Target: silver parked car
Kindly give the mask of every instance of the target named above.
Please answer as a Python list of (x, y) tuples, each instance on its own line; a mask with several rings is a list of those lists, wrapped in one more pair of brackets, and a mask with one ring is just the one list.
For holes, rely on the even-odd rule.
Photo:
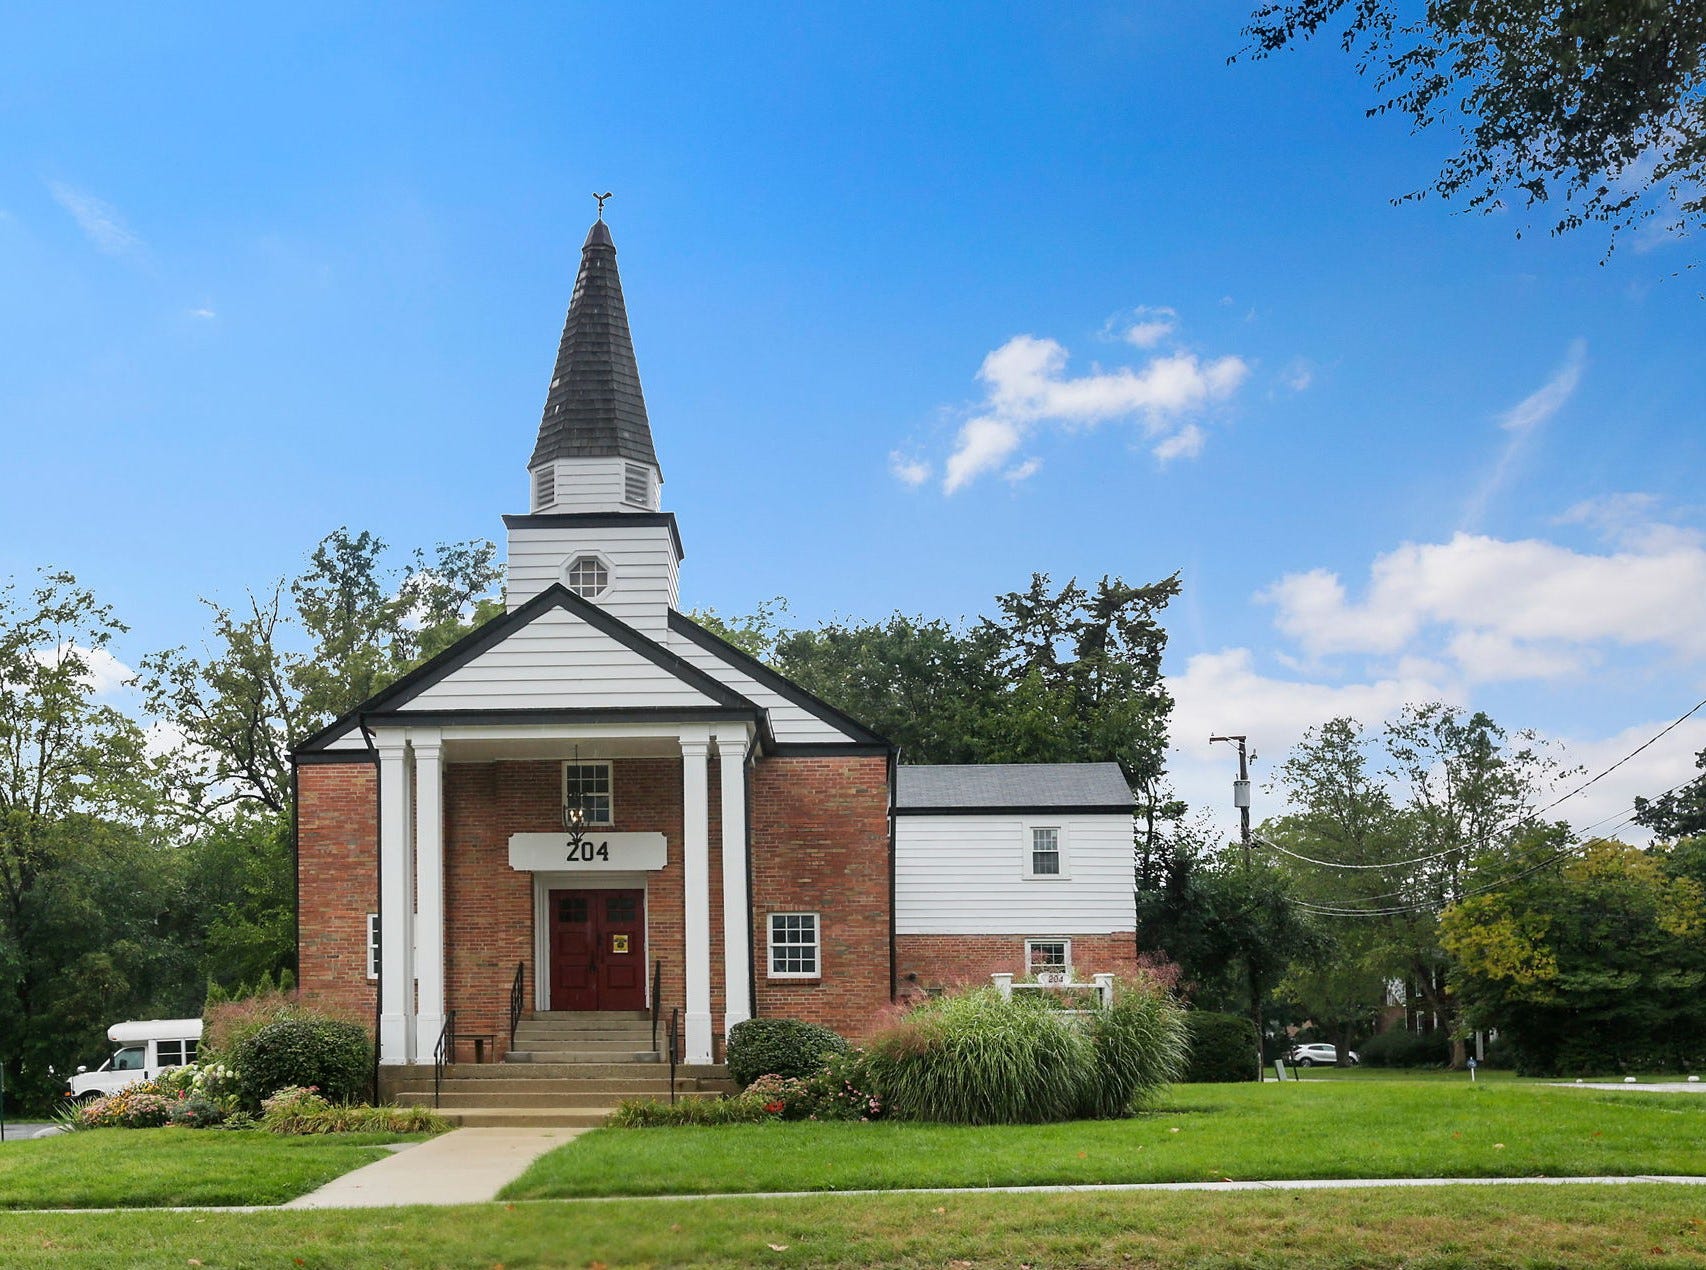
[[(1333, 1044), (1317, 1043), (1295, 1045), (1288, 1054), (1288, 1060), (1299, 1067), (1307, 1067), (1317, 1065), (1336, 1065), (1338, 1061), (1336, 1048)], [(1346, 1058), (1349, 1065), (1356, 1065), (1359, 1061), (1358, 1055), (1353, 1051), (1346, 1051)]]

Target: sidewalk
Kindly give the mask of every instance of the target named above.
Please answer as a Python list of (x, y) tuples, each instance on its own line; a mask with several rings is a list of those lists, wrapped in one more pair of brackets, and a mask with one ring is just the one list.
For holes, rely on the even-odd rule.
[(451, 1205), (494, 1200), (503, 1186), (521, 1174), (539, 1156), (587, 1131), (580, 1128), (461, 1128), (406, 1148), (389, 1157), (346, 1174), (282, 1206), (288, 1209), (379, 1207), (407, 1205)]

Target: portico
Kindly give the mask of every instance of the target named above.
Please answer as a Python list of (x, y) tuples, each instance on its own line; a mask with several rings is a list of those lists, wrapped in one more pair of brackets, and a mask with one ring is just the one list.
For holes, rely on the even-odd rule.
[[(645, 1006), (683, 1007), (686, 1060), (708, 1064), (713, 1054), (713, 978), (718, 982), (720, 1032), (751, 1016), (753, 967), (748, 888), (748, 767), (759, 732), (756, 720), (730, 718), (711, 721), (635, 723), (415, 722), (399, 719), (371, 728), (381, 788), (379, 815), (381, 912), (414, 912), (414, 922), (380, 922), (380, 1062), (390, 1064), (429, 1061), (448, 1009), (484, 1014), (491, 993), (475, 991), (463, 1002), (451, 990), (450, 959), (477, 966), (481, 930), (456, 923), (447, 898), (447, 864), (459, 854), (477, 851), (481, 833), (470, 824), (459, 833), (445, 794), (445, 768), (507, 767), (514, 776), (569, 764), (611, 764), (618, 773), (608, 819), (584, 830), (586, 847), (574, 853), (558, 807), (552, 824), (543, 821), (538, 799), (505, 824), (526, 824), (503, 835), (507, 866), (532, 918), (525, 965), (534, 1010), (553, 1009), (551, 892), (625, 889), (643, 892), (643, 946), (652, 961), (674, 966), (668, 984), (681, 983), (681, 999), (653, 1003), (651, 967), (639, 956)], [(635, 804), (645, 793), (623, 790), (625, 760), (665, 760), (677, 772), (679, 813)], [(595, 953), (605, 959), (636, 957), (642, 941), (619, 934), (620, 952), (607, 943)], [(714, 891), (721, 941), (712, 944)]]

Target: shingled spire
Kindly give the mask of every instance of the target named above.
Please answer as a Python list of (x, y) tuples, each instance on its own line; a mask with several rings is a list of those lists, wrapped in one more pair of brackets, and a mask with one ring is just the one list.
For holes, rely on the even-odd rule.
[(654, 483), (660, 475), (631, 339), (612, 238), (601, 218), (587, 235), (544, 409), (536, 447), (528, 466), (538, 476), (541, 468), (561, 460), (618, 459), (650, 467)]

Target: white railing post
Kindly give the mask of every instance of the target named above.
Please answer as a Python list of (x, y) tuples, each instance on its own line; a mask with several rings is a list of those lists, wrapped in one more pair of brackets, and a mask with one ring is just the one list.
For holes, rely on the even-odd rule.
[(1095, 987), (1101, 1008), (1106, 1009), (1111, 1008), (1113, 1004), (1113, 988), (1115, 975), (1109, 973), (1100, 973), (1092, 975), (1092, 981)]
[(1012, 994), (1014, 976), (1010, 973), (994, 973), (991, 977), (1002, 997), (1011, 999)]

